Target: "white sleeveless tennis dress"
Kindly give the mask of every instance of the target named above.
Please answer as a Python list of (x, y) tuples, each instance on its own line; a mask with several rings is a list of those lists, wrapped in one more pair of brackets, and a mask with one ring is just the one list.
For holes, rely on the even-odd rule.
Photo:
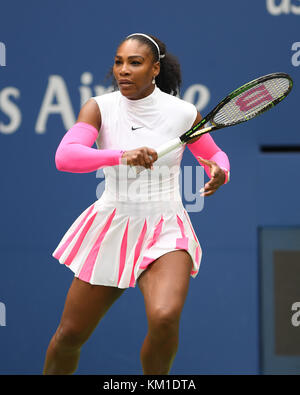
[[(80, 214), (65, 234), (52, 255), (61, 263), (69, 267), (79, 279), (94, 284), (124, 288), (135, 287), (137, 279), (150, 263), (170, 251), (186, 250), (190, 255), (194, 264), (190, 275), (195, 278), (199, 269), (202, 253), (200, 245), (187, 212), (183, 207), (179, 185), (180, 164), (185, 146), (182, 146), (154, 162), (154, 170), (145, 169), (136, 176), (130, 167), (125, 165), (103, 167), (105, 178), (105, 189), (101, 197)], [(100, 108), (102, 123), (96, 143), (99, 149), (114, 149), (129, 150), (144, 146), (154, 148), (180, 135), (191, 127), (196, 118), (197, 112), (193, 105), (156, 88), (149, 96), (139, 100), (129, 100), (118, 91), (94, 97)]]

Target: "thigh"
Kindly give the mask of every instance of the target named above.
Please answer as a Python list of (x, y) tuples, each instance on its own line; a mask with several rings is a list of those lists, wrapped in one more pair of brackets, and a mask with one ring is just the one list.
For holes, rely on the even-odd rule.
[(60, 329), (67, 330), (76, 334), (80, 333), (83, 338), (89, 336), (100, 320), (111, 306), (121, 295), (126, 290), (121, 288), (98, 285), (93, 285), (74, 277), (73, 281), (68, 292), (60, 324)]
[(193, 264), (190, 256), (185, 250), (176, 250), (168, 253), (162, 256), (152, 263), (142, 274), (138, 280), (139, 287), (144, 297), (146, 311), (148, 318), (157, 311), (164, 311), (168, 314), (172, 314), (180, 316), (188, 291), (191, 270)]

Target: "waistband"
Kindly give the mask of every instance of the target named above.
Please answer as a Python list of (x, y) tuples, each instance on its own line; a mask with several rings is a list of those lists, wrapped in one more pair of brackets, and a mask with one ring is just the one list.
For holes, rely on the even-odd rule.
[(103, 206), (110, 209), (116, 208), (119, 213), (121, 212), (127, 215), (136, 216), (145, 216), (162, 214), (167, 214), (182, 213), (184, 209), (182, 201), (181, 196), (177, 197), (177, 199), (159, 200), (137, 200), (125, 199), (127, 200), (118, 199), (109, 191), (105, 189), (103, 193), (96, 203), (96, 207)]

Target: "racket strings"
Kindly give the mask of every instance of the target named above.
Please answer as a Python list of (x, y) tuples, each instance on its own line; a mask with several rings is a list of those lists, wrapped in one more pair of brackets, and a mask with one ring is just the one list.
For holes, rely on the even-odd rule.
[(271, 105), (271, 103), (282, 97), (288, 90), (291, 82), (286, 78), (274, 78), (250, 87), (233, 98), (216, 113), (213, 118), (213, 124), (220, 125), (231, 125), (248, 120), (254, 117)]

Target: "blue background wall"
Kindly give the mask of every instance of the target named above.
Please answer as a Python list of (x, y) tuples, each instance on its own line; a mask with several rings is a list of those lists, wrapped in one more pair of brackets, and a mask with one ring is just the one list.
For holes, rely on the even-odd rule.
[[(203, 115), (226, 94), (242, 84), (261, 75), (279, 71), (287, 72), (294, 78), (295, 87), (288, 99), (271, 111), (248, 123), (214, 134), (214, 140), (231, 158), (232, 182), (204, 201), (204, 211), (190, 215), (203, 250), (203, 259), (198, 277), (190, 282), (190, 289), (182, 316), (180, 345), (171, 374), (257, 374), (261, 372), (260, 353), (258, 228), (264, 226), (300, 226), (299, 195), (299, 154), (265, 154), (260, 152), (260, 145), (285, 144), (300, 145), (299, 114), (300, 52), (292, 48), (293, 43), (299, 42), (300, 4), (295, 0), (280, 1), (200, 0), (124, 1), (107, 2), (93, 0), (29, 1), (3, 0), (0, 13), (0, 41), (6, 44), (6, 67), (0, 67), (0, 163), (1, 175), (0, 300), (6, 307), (6, 326), (0, 327), (0, 373), (40, 374), (49, 341), (59, 322), (66, 294), (73, 277), (72, 272), (60, 265), (51, 255), (66, 230), (78, 215), (96, 199), (97, 173), (77, 174), (57, 172), (54, 161), (55, 151), (63, 135), (75, 120), (85, 96), (92, 96), (111, 83), (104, 78), (112, 64), (115, 49), (123, 37), (137, 31), (154, 34), (167, 43), (169, 51), (177, 55), (182, 65), (183, 77), (182, 98), (192, 85), (200, 84), (207, 88), (210, 96), (200, 109)], [(127, 290), (111, 309), (82, 350), (78, 374), (142, 374), (138, 354), (147, 329), (142, 294), (138, 288)], [(42, 123), (42, 104), (53, 85), (65, 92), (64, 103), (53, 102), (54, 106), (60, 104), (64, 112), (49, 113)], [(198, 165), (193, 156), (186, 149), (182, 165)]]

